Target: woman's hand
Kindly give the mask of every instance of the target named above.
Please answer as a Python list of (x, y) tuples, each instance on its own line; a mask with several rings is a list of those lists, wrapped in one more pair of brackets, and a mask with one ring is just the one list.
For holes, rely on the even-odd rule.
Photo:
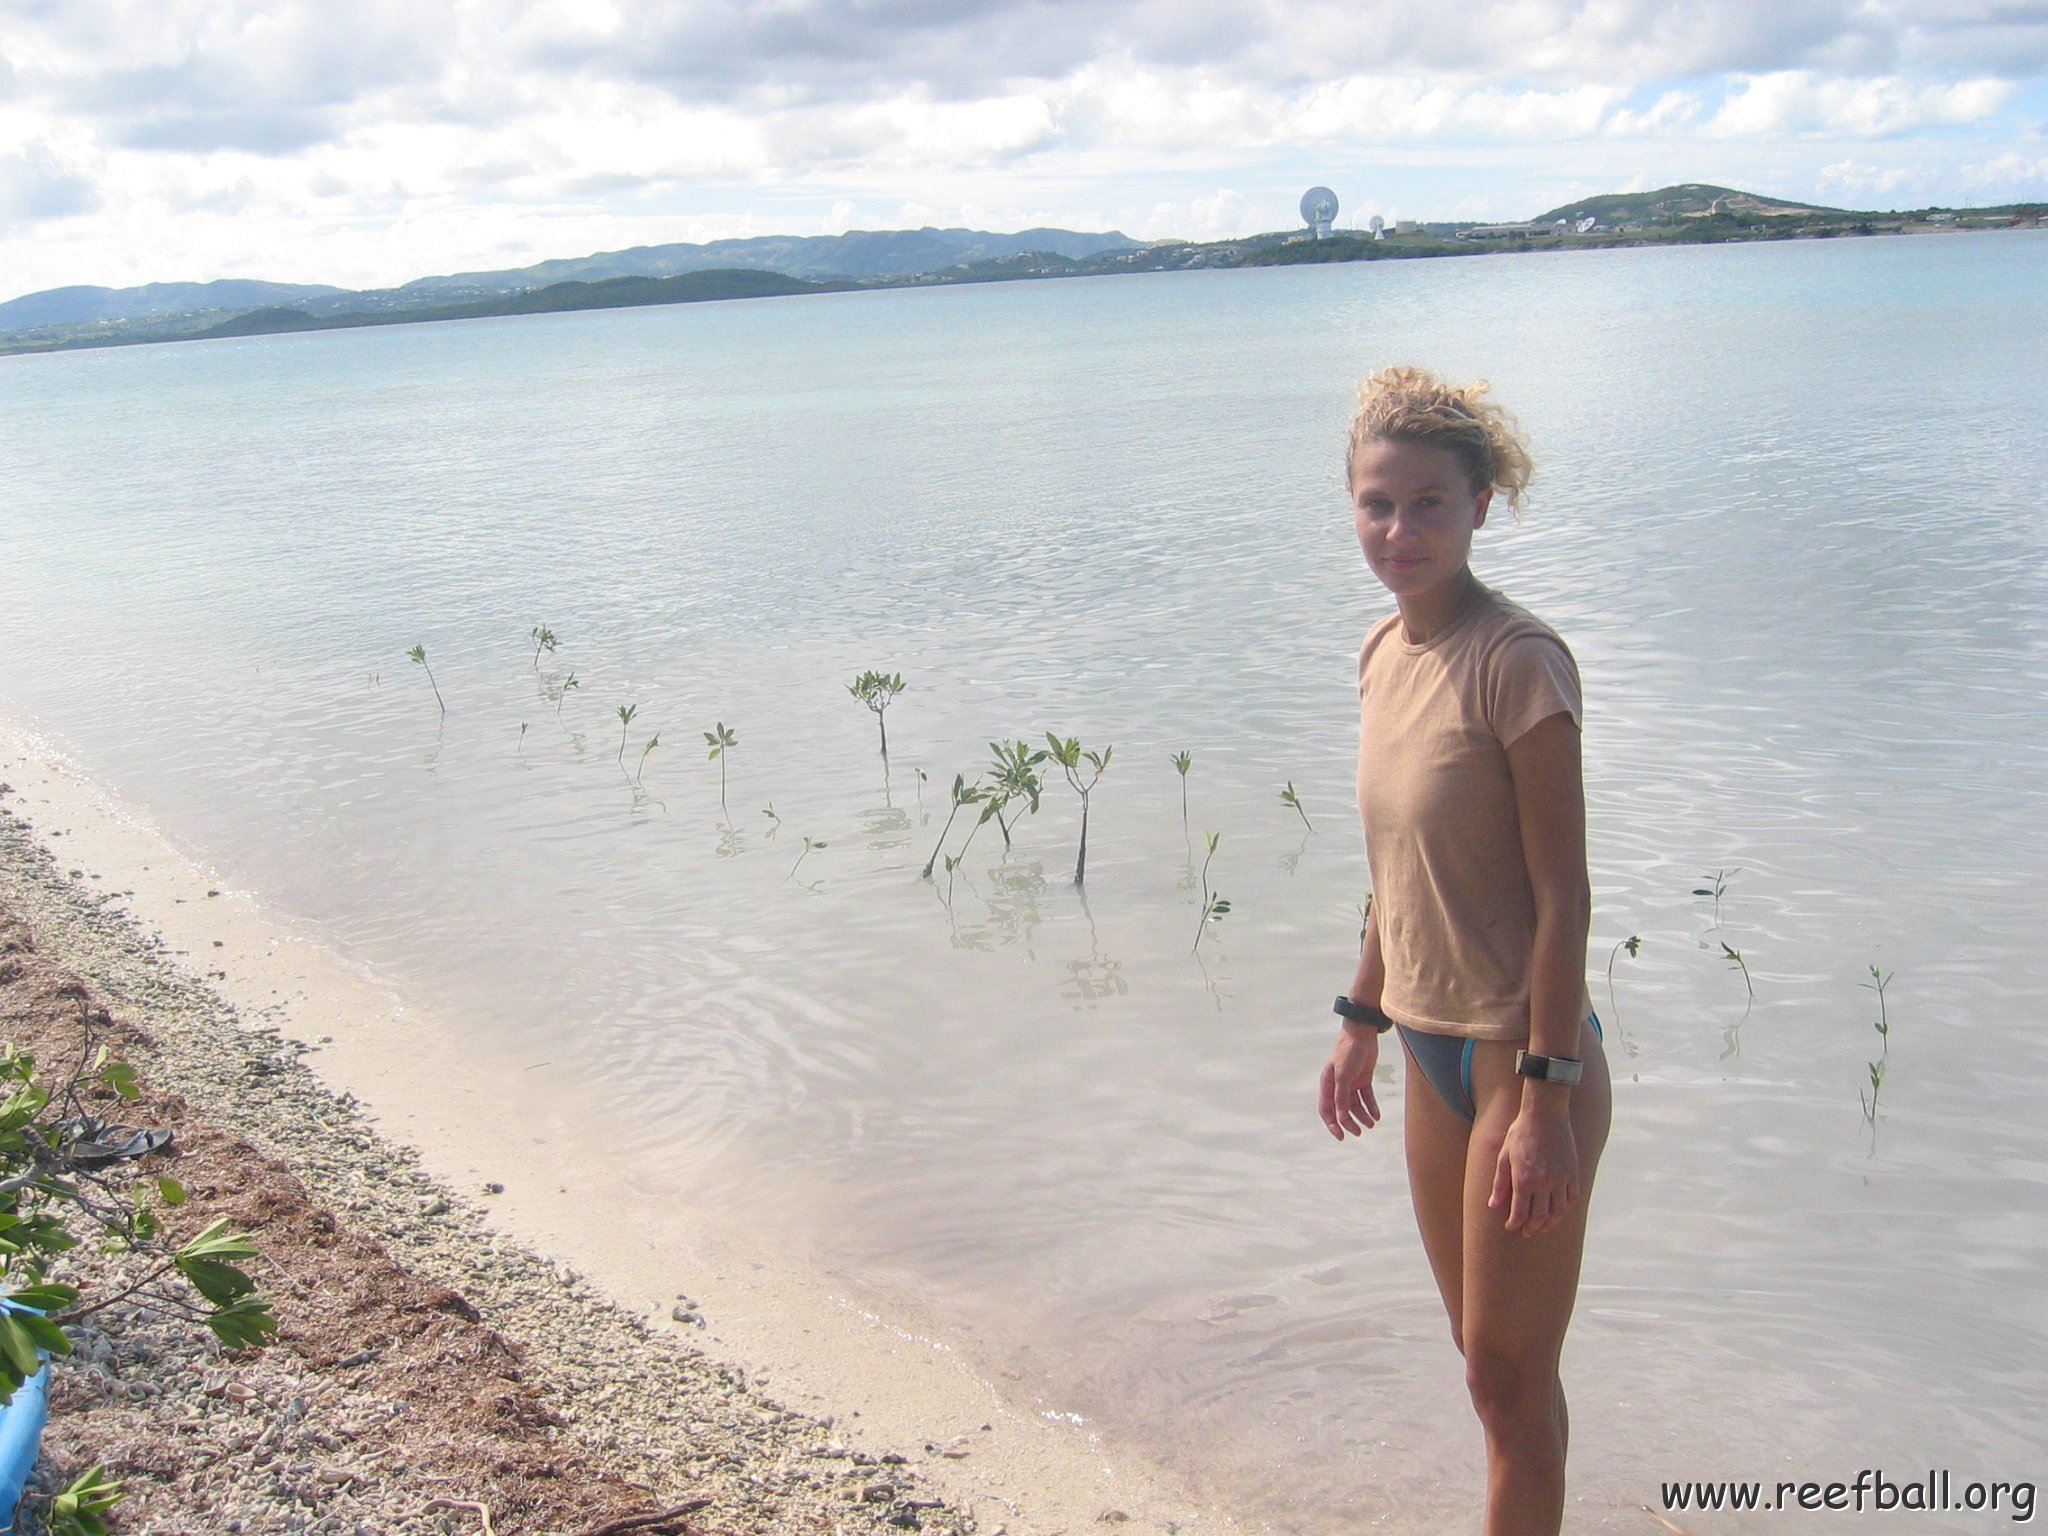
[(1578, 1158), (1574, 1134), (1567, 1114), (1541, 1110), (1525, 1104), (1508, 1130), (1497, 1163), (1489, 1209), (1506, 1208), (1505, 1228), (1532, 1238), (1560, 1222), (1580, 1196)]
[(1373, 1127), (1382, 1116), (1371, 1084), (1379, 1050), (1379, 1031), (1371, 1025), (1344, 1025), (1323, 1069), (1319, 1089), (1319, 1107), (1322, 1120), (1335, 1138), (1341, 1141), (1347, 1133), (1356, 1136)]

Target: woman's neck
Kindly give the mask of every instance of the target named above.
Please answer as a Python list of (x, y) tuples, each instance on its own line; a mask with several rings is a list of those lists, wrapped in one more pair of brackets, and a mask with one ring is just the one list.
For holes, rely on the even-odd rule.
[(1443, 631), (1479, 584), (1466, 566), (1452, 579), (1428, 590), (1396, 599), (1405, 640), (1412, 644), (1426, 644)]

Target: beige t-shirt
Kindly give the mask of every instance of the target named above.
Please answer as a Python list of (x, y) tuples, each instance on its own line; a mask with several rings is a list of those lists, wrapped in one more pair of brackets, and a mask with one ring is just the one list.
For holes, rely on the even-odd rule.
[(1427, 1031), (1486, 1039), (1522, 1039), (1529, 1032), (1529, 979), (1536, 916), (1506, 747), (1543, 720), (1562, 711), (1582, 725), (1581, 688), (1575, 661), (1554, 630), (1477, 581), (1448, 624), (1424, 645), (1405, 641), (1398, 613), (1376, 626), (1365, 640), (1359, 660), (1360, 726), (1358, 792), (1374, 892), (1374, 912), (1386, 973), (1381, 1007), (1398, 1022)]

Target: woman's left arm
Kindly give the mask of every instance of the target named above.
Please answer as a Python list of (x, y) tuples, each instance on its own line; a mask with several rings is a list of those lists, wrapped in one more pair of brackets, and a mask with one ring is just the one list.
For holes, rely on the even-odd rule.
[[(1528, 730), (1507, 747), (1526, 865), (1534, 897), (1535, 923), (1530, 972), (1530, 1053), (1576, 1057), (1582, 1028), (1591, 895), (1585, 852), (1585, 820), (1580, 728), (1569, 713), (1557, 713)], [(1521, 1109), (1510, 1129), (1497, 1166), (1491, 1206), (1507, 1206), (1506, 1227), (1533, 1237), (1555, 1224), (1580, 1197), (1578, 1159), (1569, 1117), (1571, 1086), (1523, 1079)]]

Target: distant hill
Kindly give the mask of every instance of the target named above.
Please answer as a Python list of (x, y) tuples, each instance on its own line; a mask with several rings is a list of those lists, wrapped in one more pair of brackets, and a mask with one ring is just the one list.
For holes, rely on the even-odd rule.
[(206, 310), (241, 310), (264, 305), (277, 305), (342, 293), (342, 289), (324, 285), (294, 285), (252, 280), (220, 280), (204, 283), (159, 283), (120, 289), (92, 286), (76, 286), (40, 291), (0, 304), (0, 332), (42, 326), (136, 319)]
[(1090, 233), (1044, 228), (1005, 234), (929, 227), (902, 231), (854, 231), (838, 236), (774, 236), (638, 247), (540, 263), (525, 268), (451, 274), (414, 280), (395, 292), (408, 295), (430, 292), (508, 292), (567, 280), (592, 281), (621, 276), (662, 277), (709, 269), (757, 269), (810, 278), (882, 278), (905, 277), (1031, 254), (1048, 254), (1079, 260), (1107, 252), (1141, 248), (1142, 244), (1117, 232)]
[(768, 236), (705, 243), (657, 245), (542, 262), (529, 267), (425, 277), (388, 290), (354, 291), (326, 285), (299, 285), (249, 280), (157, 284), (121, 289), (79, 286), (45, 290), (0, 303), (0, 334), (32, 332), (49, 328), (287, 307), (317, 316), (414, 308), (423, 303), (477, 299), (573, 282), (594, 283), (614, 278), (667, 278), (700, 271), (756, 270), (809, 279), (900, 279), (1040, 254), (1076, 261), (1146, 246), (1117, 232), (1094, 233), (1044, 228), (1008, 233), (929, 228), (900, 231), (855, 231), (836, 236)]
[(848, 280), (812, 281), (759, 270), (708, 270), (661, 278), (618, 277), (591, 283), (571, 281), (479, 299), (435, 304), (427, 301), (402, 310), (361, 310), (315, 316), (298, 309), (273, 307), (251, 311), (194, 333), (193, 340), (597, 309), (638, 307), (843, 291), (858, 286)]
[(1746, 219), (1817, 215), (1848, 216), (1844, 210), (1780, 200), (1712, 184), (1680, 184), (1648, 192), (1599, 195), (1562, 205), (1537, 216), (1531, 223), (1546, 224), (1560, 220), (1575, 221), (1590, 215), (1609, 227), (1634, 224), (1648, 227), (1679, 224), (1721, 212)]

